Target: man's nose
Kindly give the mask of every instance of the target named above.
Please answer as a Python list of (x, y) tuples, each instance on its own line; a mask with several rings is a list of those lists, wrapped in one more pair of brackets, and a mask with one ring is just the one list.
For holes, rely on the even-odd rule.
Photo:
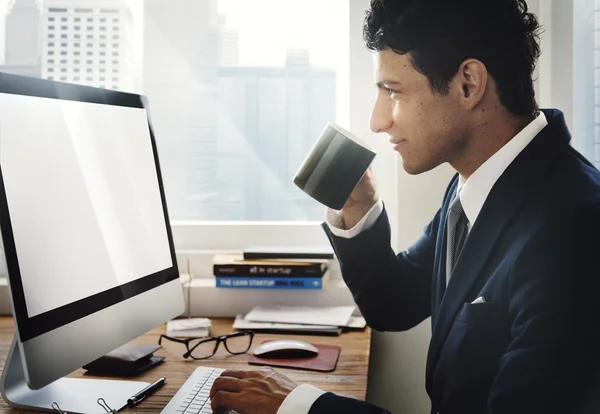
[(392, 102), (388, 99), (383, 99), (382, 97), (378, 97), (374, 105), (371, 116), (370, 123), (370, 128), (373, 132), (378, 133), (386, 132), (391, 128), (393, 124), (392, 111)]

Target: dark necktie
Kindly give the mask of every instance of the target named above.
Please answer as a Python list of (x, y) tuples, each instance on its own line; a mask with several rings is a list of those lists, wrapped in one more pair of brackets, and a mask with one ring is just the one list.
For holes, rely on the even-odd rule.
[(452, 202), (448, 211), (448, 217), (447, 222), (448, 226), (447, 255), (447, 269), (446, 282), (448, 283), (459, 256), (468, 233), (468, 225), (469, 223), (462, 206), (459, 195), (457, 194)]

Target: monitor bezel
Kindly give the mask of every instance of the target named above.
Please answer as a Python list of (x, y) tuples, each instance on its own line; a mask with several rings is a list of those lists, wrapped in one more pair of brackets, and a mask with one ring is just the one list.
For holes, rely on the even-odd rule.
[[(171, 267), (114, 288), (104, 291), (32, 317), (28, 315), (23, 287), (12, 227), (2, 171), (2, 166), (0, 161), (0, 225), (16, 322), (20, 341), (24, 342), (68, 324), (179, 278), (176, 256), (166, 201), (155, 136), (150, 121), (148, 120), (149, 133), (151, 142), (169, 246), (172, 263)], [(44, 98), (65, 100), (134, 108), (147, 109), (147, 99), (141, 95), (23, 76), (0, 73), (0, 93)]]

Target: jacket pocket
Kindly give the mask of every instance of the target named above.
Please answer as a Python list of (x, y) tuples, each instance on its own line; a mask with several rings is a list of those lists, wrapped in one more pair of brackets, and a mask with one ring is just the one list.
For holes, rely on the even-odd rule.
[(498, 318), (498, 306), (492, 302), (488, 302), (486, 303), (479, 303), (475, 304), (467, 303), (464, 304), (455, 321), (473, 325), (477, 325), (494, 324)]

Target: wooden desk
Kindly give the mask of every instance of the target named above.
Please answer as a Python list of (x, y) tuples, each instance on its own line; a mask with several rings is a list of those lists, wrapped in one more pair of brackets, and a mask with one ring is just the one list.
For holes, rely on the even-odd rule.
[[(367, 377), (371, 332), (368, 327), (365, 331), (345, 333), (340, 336), (298, 336), (303, 340), (315, 343), (340, 345), (342, 349), (336, 370), (330, 373), (276, 368), (298, 383), (310, 383), (324, 390), (362, 400), (366, 398)], [(123, 413), (159, 413), (182, 385), (196, 367), (203, 365), (222, 368), (253, 369), (259, 368), (247, 364), (248, 354), (234, 356), (227, 353), (222, 345), (216, 355), (206, 360), (200, 361), (187, 360), (182, 357), (185, 347), (181, 344), (174, 343), (170, 341), (163, 341), (163, 348), (154, 354), (158, 356), (166, 356), (165, 362), (150, 370), (146, 374), (132, 379), (151, 382), (162, 376), (167, 378), (167, 384), (133, 409), (124, 409)], [(0, 317), (0, 371), (4, 366), (14, 332), (14, 325), (12, 317)], [(222, 335), (232, 331), (232, 319), (212, 319), (211, 335)], [(165, 326), (163, 325), (136, 339), (135, 343), (157, 344), (159, 335), (165, 333)], [(291, 338), (287, 335), (255, 334), (253, 347), (267, 339)], [(0, 413), (21, 413), (26, 412), (10, 408), (0, 396)], [(97, 378), (82, 375), (85, 371), (80, 369), (69, 375), (73, 377)]]

